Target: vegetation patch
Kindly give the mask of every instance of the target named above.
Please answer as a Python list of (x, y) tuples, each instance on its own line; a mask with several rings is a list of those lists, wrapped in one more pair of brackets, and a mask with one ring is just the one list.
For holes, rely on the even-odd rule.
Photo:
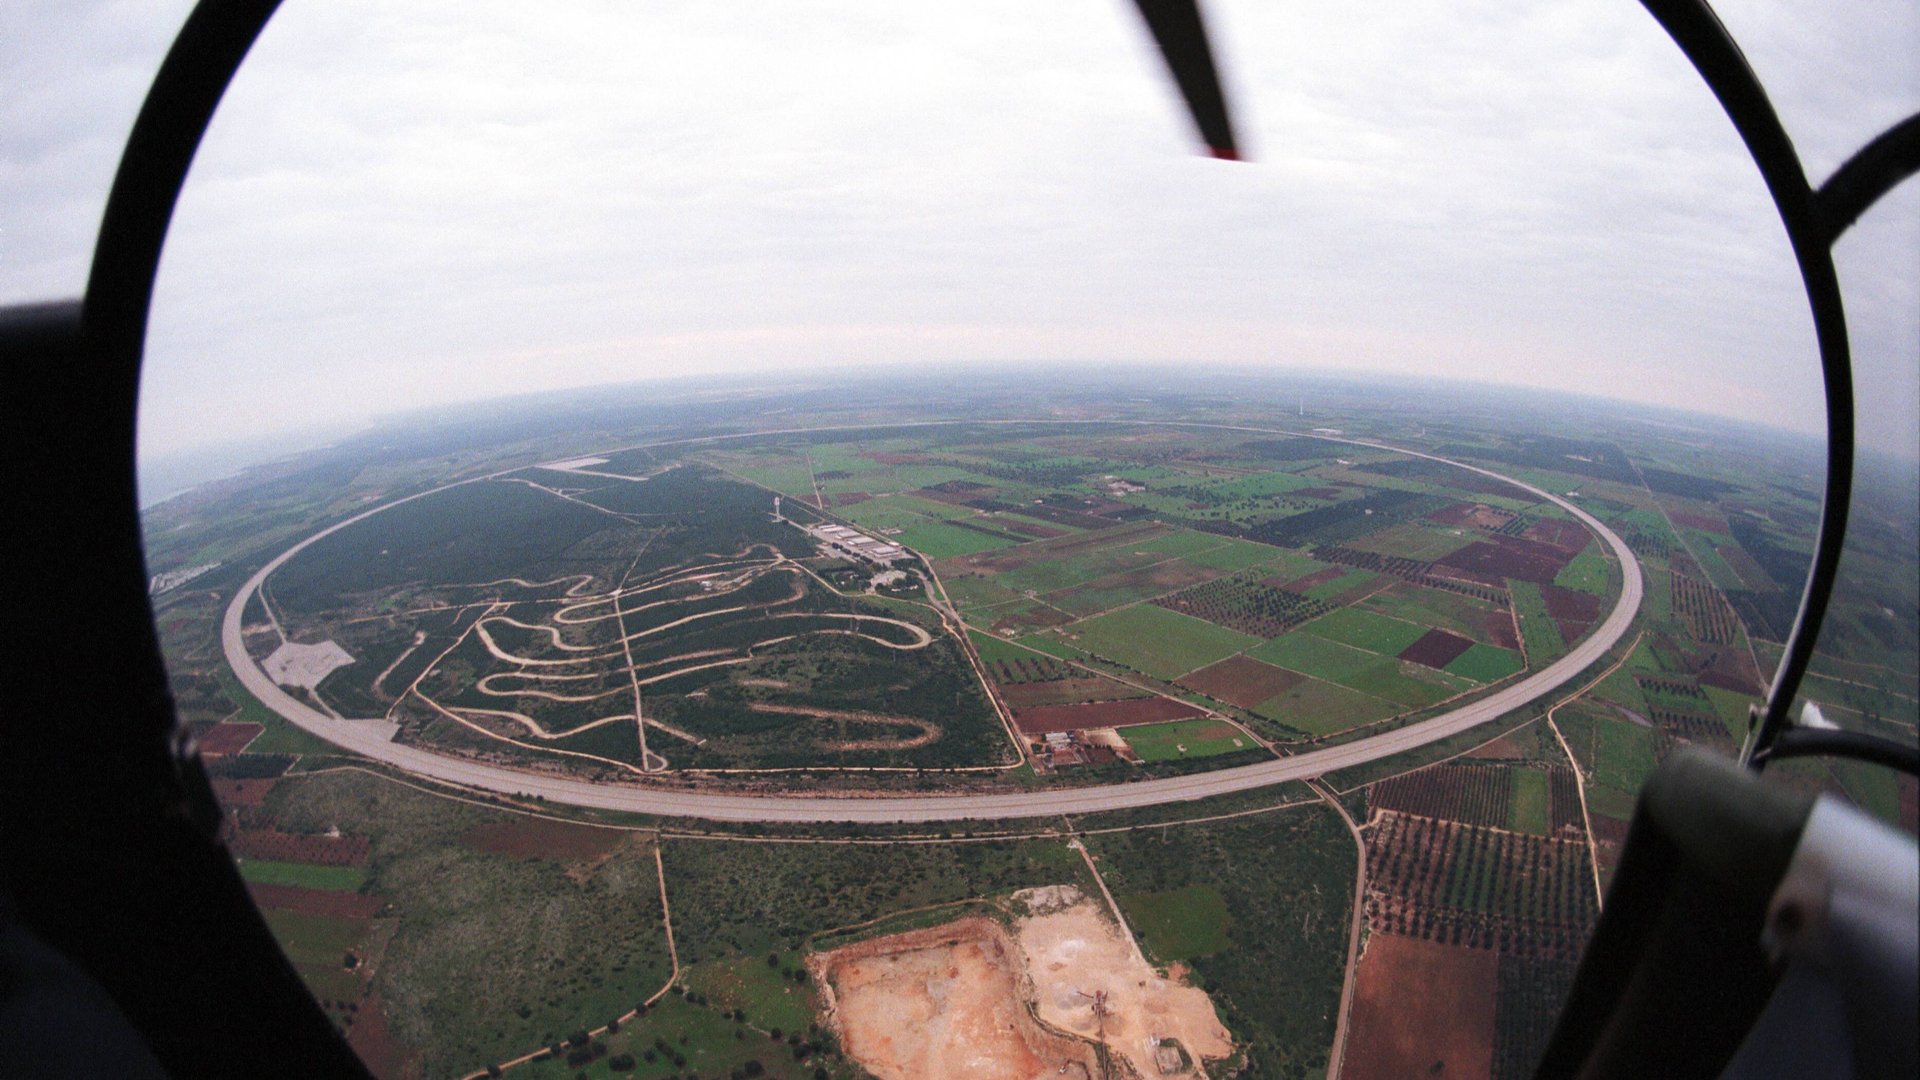
[(624, 830), (605, 828), (535, 817), (515, 815), (482, 822), (463, 834), (462, 842), (478, 850), (521, 859), (546, 859), (565, 862), (594, 860), (605, 857), (629, 839), (631, 834)]
[(1180, 680), (1181, 684), (1215, 699), (1248, 709), (1253, 709), (1303, 681), (1306, 676), (1242, 655), (1238, 655), (1189, 673)]
[(1297, 631), (1247, 650), (1248, 657), (1321, 679), (1337, 681), (1372, 665), (1378, 658), (1372, 653), (1302, 631)]
[(1445, 667), (1448, 673), (1482, 683), (1491, 683), (1520, 672), (1524, 667), (1519, 654), (1510, 650), (1480, 643), (1475, 643)]
[(1347, 608), (1328, 614), (1305, 625), (1304, 632), (1385, 656), (1395, 656), (1412, 646), (1428, 632), (1427, 628), (1357, 608)]
[(1147, 762), (1203, 757), (1246, 750), (1256, 745), (1243, 731), (1224, 721), (1209, 719), (1198, 719), (1130, 727), (1124, 734), (1127, 743)]
[(1117, 898), (1132, 927), (1142, 935), (1143, 943), (1153, 958), (1160, 963), (1170, 963), (1218, 953), (1232, 944), (1228, 931), (1232, 921), (1226, 901), (1212, 884), (1194, 883), (1169, 891), (1125, 894)]
[(306, 863), (240, 858), (235, 861), (244, 880), (258, 884), (296, 886), (314, 889), (354, 891), (362, 888), (369, 878), (365, 867), (349, 865), (319, 865)]
[(1403, 710), (1397, 704), (1337, 684), (1315, 679), (1309, 679), (1260, 705), (1256, 711), (1299, 731), (1319, 736), (1336, 734), (1360, 725), (1392, 716)]
[(1529, 768), (1515, 768), (1510, 770), (1513, 786), (1513, 796), (1508, 828), (1538, 836), (1548, 835), (1550, 823), (1549, 804), (1548, 773), (1542, 770)]
[(1122, 700), (1015, 708), (1014, 715), (1016, 726), (1023, 732), (1036, 735), (1051, 732), (1150, 724), (1203, 715), (1202, 710), (1187, 703), (1159, 696)]
[(1075, 642), (1085, 649), (1157, 677), (1171, 679), (1262, 643), (1260, 639), (1153, 605), (1138, 605), (1075, 624), (1071, 629)]

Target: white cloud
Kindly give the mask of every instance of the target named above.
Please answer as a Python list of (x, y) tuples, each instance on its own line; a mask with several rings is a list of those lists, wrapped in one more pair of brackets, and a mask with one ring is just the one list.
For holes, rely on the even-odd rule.
[[(1782, 231), (1736, 136), (1685, 61), (1639, 8), (1610, 0), (1522, 9), (1489, 0), (1375, 7), (1216, 1), (1207, 7), (1252, 164), (1203, 160), (1152, 47), (1122, 0), (1018, 4), (611, 4), (288, 5), (274, 20), (223, 105), (181, 204), (161, 275), (141, 424), (150, 450), (292, 423), (342, 422), (434, 401), (662, 373), (859, 360), (1151, 357), (1468, 375), (1710, 409), (1807, 429), (1818, 392), (1810, 324)], [(12, 13), (0, 30), (7, 82), (45, 91), (1, 97), (0, 181), (23, 196), (0, 208), (0, 296), (76, 289), (111, 159), (163, 34), (144, 7), (106, 3), (79, 17), (92, 38), (47, 14)], [(1817, 177), (1919, 102), (1911, 42), (1920, 18), (1903, 2), (1832, 8), (1743, 0), (1722, 13), (1770, 86)], [(1915, 201), (1902, 191), (1840, 248), (1863, 377), (1863, 434), (1907, 446), (1917, 423)]]

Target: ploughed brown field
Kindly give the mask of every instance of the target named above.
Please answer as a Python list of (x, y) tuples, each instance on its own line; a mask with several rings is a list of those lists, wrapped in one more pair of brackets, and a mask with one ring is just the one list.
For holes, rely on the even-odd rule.
[(1540, 541), (1495, 534), (1475, 542), (1438, 560), (1436, 565), (1466, 571), (1496, 579), (1511, 578), (1545, 584), (1552, 582), (1574, 555), (1564, 548)]
[(1570, 555), (1577, 554), (1584, 549), (1590, 539), (1590, 535), (1580, 523), (1569, 520), (1548, 518), (1540, 520), (1525, 530), (1523, 534), (1525, 538), (1542, 542), (1567, 551)]
[(1251, 709), (1305, 681), (1306, 676), (1241, 655), (1237, 655), (1187, 674), (1180, 680), (1182, 684), (1218, 700)]
[(1603, 606), (1602, 599), (1591, 594), (1547, 584), (1539, 587), (1549, 615), (1555, 619), (1589, 623), (1599, 617)]
[(334, 866), (363, 865), (367, 859), (370, 843), (366, 836), (330, 836), (319, 834), (292, 834), (269, 829), (241, 829), (236, 832), (229, 844), (230, 850), (239, 857), (265, 860), (309, 863)]
[(217, 801), (224, 807), (257, 807), (262, 805), (267, 795), (277, 782), (277, 778), (243, 779), (211, 778), (210, 782)]
[(1002, 697), (1011, 708), (1020, 708), (1081, 703), (1098, 700), (1113, 700), (1143, 696), (1147, 693), (1115, 680), (1097, 677), (1089, 677), (998, 685)]
[(1356, 974), (1355, 993), (1343, 1075), (1346, 1080), (1403, 1080), (1414, 1077), (1444, 1077), (1448, 1080), (1486, 1080), (1491, 1074), (1498, 959), (1493, 951), (1443, 945), (1397, 934), (1375, 933), (1369, 940)]
[(1131, 700), (1018, 708), (1014, 710), (1015, 722), (1022, 732), (1031, 734), (1144, 724), (1204, 715), (1200, 709), (1186, 703), (1159, 697)]
[(202, 755), (217, 755), (238, 753), (264, 730), (263, 725), (255, 723), (236, 723), (218, 723), (200, 733), (196, 740)]
[(484, 823), (469, 830), (461, 837), (464, 843), (482, 851), (519, 858), (539, 857), (560, 861), (586, 861), (600, 858), (610, 853), (629, 836), (625, 831), (528, 817)]
[(1429, 631), (1399, 654), (1397, 658), (1421, 664), (1437, 670), (1442, 669), (1474, 645), (1471, 639), (1436, 628)]
[(364, 919), (379, 915), (386, 904), (381, 897), (338, 890), (325, 890), (296, 886), (260, 883), (249, 883), (248, 888), (257, 905), (312, 915)]

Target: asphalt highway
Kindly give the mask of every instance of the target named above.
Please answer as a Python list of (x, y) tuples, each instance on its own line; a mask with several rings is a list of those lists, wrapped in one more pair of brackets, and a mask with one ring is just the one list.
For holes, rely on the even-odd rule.
[[(338, 720), (297, 700), (272, 681), (248, 655), (242, 636), (242, 616), (248, 601), (270, 575), (309, 544), (390, 507), (446, 489), (450, 485), (376, 507), (311, 536), (266, 564), (240, 589), (225, 612), (221, 633), (224, 655), (244, 686), (275, 712), (301, 728), (344, 749), (419, 776), (485, 791), (543, 797), (547, 802), (663, 816), (735, 822), (817, 823), (832, 822), (885, 823), (1027, 818), (1134, 808), (1217, 796), (1315, 776), (1397, 754), (1458, 734), (1550, 695), (1573, 681), (1626, 634), (1643, 598), (1643, 573), (1627, 544), (1601, 522), (1562, 497), (1477, 466), (1361, 440), (1330, 439), (1438, 461), (1514, 485), (1568, 511), (1601, 538), (1622, 568), (1623, 591), (1603, 622), (1563, 658), (1488, 696), (1419, 723), (1372, 737), (1287, 758), (1187, 776), (1085, 788), (960, 795), (893, 795), (849, 796), (753, 795), (667, 790), (642, 783), (606, 783), (564, 778), (454, 758), (387, 740), (392, 726), (381, 721)], [(1271, 429), (1232, 428), (1271, 434), (1305, 434)]]

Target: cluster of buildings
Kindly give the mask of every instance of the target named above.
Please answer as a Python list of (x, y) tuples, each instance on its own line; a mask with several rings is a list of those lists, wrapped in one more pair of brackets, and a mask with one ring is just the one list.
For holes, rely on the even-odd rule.
[(1036, 763), (1044, 769), (1056, 769), (1080, 765), (1099, 765), (1121, 760), (1139, 765), (1141, 759), (1116, 731), (1109, 729), (1046, 732), (1041, 736), (1042, 740), (1034, 745)]
[(177, 588), (198, 577), (219, 567), (221, 563), (217, 561), (192, 567), (167, 571), (151, 577), (149, 587), (149, 597), (156, 597)]
[(822, 524), (801, 527), (818, 542), (827, 553), (883, 567), (908, 557), (908, 551), (899, 544), (873, 537), (847, 526), (836, 524)]

